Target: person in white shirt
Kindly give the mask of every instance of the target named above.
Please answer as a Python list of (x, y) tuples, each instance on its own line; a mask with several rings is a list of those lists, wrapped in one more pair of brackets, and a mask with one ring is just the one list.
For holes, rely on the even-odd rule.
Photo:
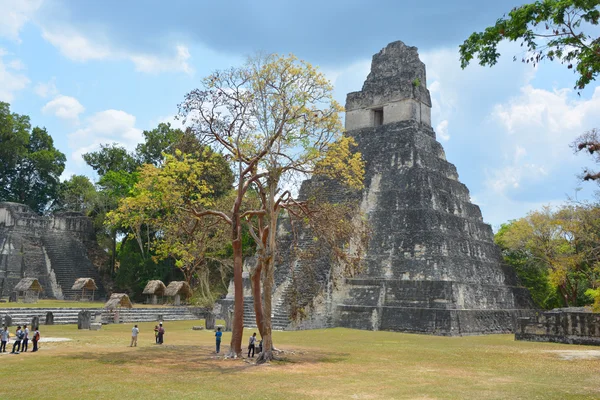
[(21, 342), (24, 335), (24, 334), (21, 329), (21, 326), (18, 326), (17, 328), (15, 341), (13, 345), (12, 352), (10, 353), (15, 354), (19, 354), (19, 353), (21, 346)]
[(24, 325), (23, 330), (23, 339), (21, 347), (21, 352), (27, 352), (28, 348), (29, 334), (29, 330), (27, 326), (28, 325)]
[(250, 358), (250, 353), (252, 353), (252, 358), (254, 357), (255, 353), (256, 335), (256, 333), (252, 333), (254, 334), (249, 338), (248, 355), (248, 358)]
[(139, 329), (137, 323), (132, 329), (132, 337), (130, 347), (137, 347), (137, 338), (139, 333)]
[(0, 330), (0, 352), (6, 352), (6, 345), (8, 342), (10, 337), (8, 328), (6, 326), (2, 326), (4, 327)]

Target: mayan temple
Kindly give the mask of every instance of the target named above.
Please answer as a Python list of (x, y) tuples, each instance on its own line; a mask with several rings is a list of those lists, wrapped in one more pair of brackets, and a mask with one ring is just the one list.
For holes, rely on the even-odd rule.
[(502, 267), (500, 251), (494, 243), (492, 228), (484, 223), (479, 207), (471, 203), (468, 188), (459, 181), (455, 166), (446, 160), (444, 151), (431, 126), (431, 100), (426, 84), (426, 69), (415, 48), (398, 41), (390, 44), (374, 56), (370, 72), (361, 91), (348, 94), (346, 104), (346, 129), (357, 141), (366, 163), (365, 188), (362, 199), (362, 210), (367, 214), (373, 230), (365, 263), (366, 271), (360, 278), (349, 279), (333, 309), (335, 325), (366, 329), (396, 330), (451, 335), (509, 331), (513, 329), (513, 318), (532, 308), (527, 289), (519, 287), (513, 271)]
[[(427, 85), (425, 64), (419, 60), (417, 49), (398, 41), (390, 44), (373, 57), (371, 69), (361, 91), (346, 95), (346, 133), (354, 137), (366, 163), (365, 188), (359, 195), (345, 192), (333, 183), (311, 180), (305, 181), (300, 191), (300, 199), (317, 187), (334, 203), (349, 197), (358, 198), (372, 230), (363, 270), (359, 276), (332, 286), (330, 280), (331, 265), (326, 258), (309, 262), (295, 259), (290, 251), (291, 239), (289, 234), (279, 234), (280, 261), (276, 271), (274, 301), (276, 305), (273, 316), (275, 329), (303, 329), (338, 326), (362, 329), (403, 331), (445, 335), (457, 335), (508, 332), (513, 330), (515, 317), (530, 314), (532, 305), (528, 291), (519, 286), (514, 272), (501, 264), (501, 253), (494, 243), (492, 228), (483, 221), (480, 208), (470, 202), (469, 189), (459, 181), (456, 167), (446, 160), (444, 151), (431, 126), (431, 100)], [(254, 314), (247, 279), (244, 325), (254, 326)], [(288, 319), (292, 302), (307, 314), (301, 320), (292, 322)], [(311, 246), (312, 235), (304, 233), (297, 237), (299, 246)], [(280, 231), (287, 231), (284, 219)]]

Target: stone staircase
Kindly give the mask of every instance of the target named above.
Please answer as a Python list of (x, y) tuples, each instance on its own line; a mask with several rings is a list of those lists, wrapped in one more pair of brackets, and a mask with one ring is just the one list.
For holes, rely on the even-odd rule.
[[(4, 323), (4, 316), (7, 314), (11, 316), (13, 326), (26, 324), (30, 324), (33, 317), (38, 315), (40, 322), (40, 326), (44, 324), (45, 319), (47, 312), (52, 312), (54, 316), (54, 324), (77, 324), (78, 313), (83, 310), (88, 310), (94, 315), (101, 314), (101, 320), (103, 324), (113, 323), (114, 319), (113, 312), (105, 309), (99, 308), (79, 309), (81, 308), (0, 308), (0, 318)], [(159, 316), (162, 316), (162, 321), (172, 321), (195, 320), (201, 319), (201, 317), (195, 314), (187, 307), (170, 307), (168, 308), (144, 308), (120, 309), (119, 312), (120, 321), (124, 323), (149, 322), (157, 321)]]
[[(283, 298), (279, 298), (273, 305), (273, 312), (271, 316), (272, 320), (272, 330), (285, 330), (291, 322), (289, 316), (283, 303)], [(253, 328), (257, 328), (256, 317), (254, 310), (253, 297), (249, 296), (244, 298), (244, 327)]]
[(51, 267), (56, 275), (56, 279), (66, 300), (74, 300), (81, 293), (71, 289), (76, 279), (81, 278), (93, 278), (98, 288), (95, 294), (96, 299), (106, 298), (106, 293), (99, 275), (97, 271), (87, 256), (87, 252), (82, 242), (74, 237), (59, 234), (47, 233), (42, 238), (43, 243), (51, 263)]

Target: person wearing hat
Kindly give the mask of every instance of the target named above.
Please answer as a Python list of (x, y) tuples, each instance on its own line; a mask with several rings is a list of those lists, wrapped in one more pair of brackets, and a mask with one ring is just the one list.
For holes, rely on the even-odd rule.
[(158, 336), (158, 342), (159, 344), (163, 344), (163, 339), (165, 331), (163, 327), (163, 323), (161, 322), (159, 323)]

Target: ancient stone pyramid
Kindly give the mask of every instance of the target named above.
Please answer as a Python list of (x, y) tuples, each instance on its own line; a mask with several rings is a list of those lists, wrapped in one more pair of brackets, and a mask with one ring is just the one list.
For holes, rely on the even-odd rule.
[(363, 276), (347, 280), (341, 291), (332, 297), (333, 325), (365, 329), (406, 331), (447, 335), (456, 335), (512, 331), (514, 318), (531, 310), (532, 304), (527, 290), (519, 286), (513, 271), (502, 266), (500, 252), (494, 243), (492, 228), (484, 223), (479, 207), (471, 203), (468, 188), (459, 181), (455, 166), (446, 160), (444, 151), (431, 126), (431, 100), (426, 84), (426, 67), (419, 59), (417, 49), (399, 41), (391, 43), (373, 57), (371, 69), (361, 92), (348, 93), (346, 105), (346, 129), (357, 141), (366, 163), (365, 188), (362, 195), (362, 209), (367, 214), (373, 230)]

